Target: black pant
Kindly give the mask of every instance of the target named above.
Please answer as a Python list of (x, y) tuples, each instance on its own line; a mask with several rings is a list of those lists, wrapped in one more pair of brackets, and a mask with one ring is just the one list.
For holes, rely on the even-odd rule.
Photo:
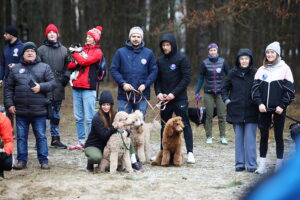
[(269, 131), (272, 120), (272, 114), (274, 114), (273, 120), (274, 122), (274, 133), (276, 144), (276, 154), (278, 159), (282, 159), (283, 157), (284, 149), (283, 132), (285, 120), (286, 113), (284, 110), (283, 112), (280, 116), (274, 112), (260, 113), (259, 116), (259, 127), (261, 135), (260, 144), (260, 157), (261, 157), (265, 158), (267, 154), (268, 146)]
[(182, 120), (185, 127), (184, 128), (184, 137), (186, 145), (187, 152), (193, 152), (193, 135), (188, 116), (188, 101), (186, 100), (183, 100), (179, 101), (170, 101), (166, 106), (165, 110), (162, 110), (160, 114), (162, 119), (161, 124), (162, 128), (161, 129), (161, 150), (162, 148), (162, 142), (163, 132), (165, 125), (166, 122), (171, 118), (172, 118), (173, 112), (178, 116), (182, 117)]
[(8, 171), (12, 169), (12, 155), (8, 155), (7, 153), (1, 152), (0, 155), (0, 172), (1, 174), (4, 170), (7, 171)]

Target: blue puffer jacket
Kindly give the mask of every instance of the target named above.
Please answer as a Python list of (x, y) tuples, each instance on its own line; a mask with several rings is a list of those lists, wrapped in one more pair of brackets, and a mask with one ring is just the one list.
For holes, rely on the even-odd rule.
[[(158, 71), (153, 51), (145, 47), (144, 46), (144, 42), (141, 43), (140, 48), (134, 49), (129, 41), (127, 41), (125, 47), (118, 49), (114, 56), (110, 70), (112, 76), (119, 86), (118, 91), (118, 97), (116, 97), (120, 100), (127, 100), (125, 92), (122, 87), (122, 83), (128, 83), (132, 85), (136, 89), (143, 84), (147, 87), (143, 93), (146, 98), (150, 100), (150, 86), (155, 80), (157, 76)], [(131, 99), (133, 96), (131, 94)], [(135, 97), (138, 99), (140, 97)]]
[(17, 39), (13, 44), (8, 44), (4, 46), (3, 51), (1, 63), (0, 72), (0, 80), (4, 80), (3, 79), (8, 77), (9, 71), (8, 63), (9, 64), (13, 63), (16, 64), (20, 62), (20, 60), (21, 54), (23, 50), (24, 44), (21, 40)]

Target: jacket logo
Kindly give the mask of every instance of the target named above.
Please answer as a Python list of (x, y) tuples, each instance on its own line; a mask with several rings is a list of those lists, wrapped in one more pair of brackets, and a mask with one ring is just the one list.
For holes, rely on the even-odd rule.
[(147, 62), (147, 61), (144, 57), (142, 60), (141, 58), (141, 63), (145, 65)]
[(18, 53), (19, 49), (17, 48), (16, 47), (13, 51), (13, 55), (14, 57), (18, 57)]
[(268, 77), (268, 75), (267, 74), (263, 74), (262, 76), (262, 80), (266, 80)]
[(221, 68), (217, 68), (216, 71), (217, 73), (221, 73), (222, 69)]
[(19, 71), (20, 75), (21, 74), (25, 72), (25, 68), (21, 68)]
[(169, 66), (170, 70), (175, 70), (176, 69), (176, 65), (174, 64), (172, 64)]

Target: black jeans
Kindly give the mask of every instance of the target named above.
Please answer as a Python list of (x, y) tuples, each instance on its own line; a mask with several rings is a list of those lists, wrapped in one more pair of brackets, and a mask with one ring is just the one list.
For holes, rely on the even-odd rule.
[(188, 101), (186, 100), (183, 100), (179, 101), (170, 101), (166, 106), (165, 110), (162, 110), (160, 114), (161, 116), (162, 121), (161, 122), (161, 150), (162, 148), (162, 142), (163, 132), (165, 125), (166, 122), (171, 118), (172, 118), (173, 113), (174, 113), (178, 116), (182, 117), (182, 120), (185, 127), (184, 128), (184, 137), (186, 145), (187, 152), (193, 152), (193, 135), (188, 116)]
[(261, 135), (260, 144), (260, 157), (261, 157), (265, 158), (267, 154), (268, 146), (269, 131), (272, 120), (272, 115), (274, 114), (273, 120), (274, 122), (274, 133), (276, 144), (276, 154), (278, 159), (282, 159), (283, 157), (284, 149), (283, 132), (285, 120), (286, 112), (285, 109), (281, 115), (279, 115), (274, 112), (259, 113), (259, 127)]
[(0, 173), (4, 171), (10, 171), (12, 168), (12, 155), (8, 155), (7, 153), (1, 152), (0, 155)]

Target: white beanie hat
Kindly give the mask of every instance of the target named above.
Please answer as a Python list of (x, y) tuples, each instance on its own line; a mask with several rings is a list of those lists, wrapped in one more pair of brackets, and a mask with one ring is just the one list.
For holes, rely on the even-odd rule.
[(130, 38), (132, 34), (139, 34), (143, 40), (143, 34), (144, 36), (143, 30), (138, 26), (134, 26), (136, 27), (132, 27), (130, 30), (129, 34), (129, 38)]
[(273, 50), (274, 51), (280, 56), (281, 51), (280, 44), (280, 43), (276, 41), (272, 43), (267, 46), (265, 51), (269, 50)]

